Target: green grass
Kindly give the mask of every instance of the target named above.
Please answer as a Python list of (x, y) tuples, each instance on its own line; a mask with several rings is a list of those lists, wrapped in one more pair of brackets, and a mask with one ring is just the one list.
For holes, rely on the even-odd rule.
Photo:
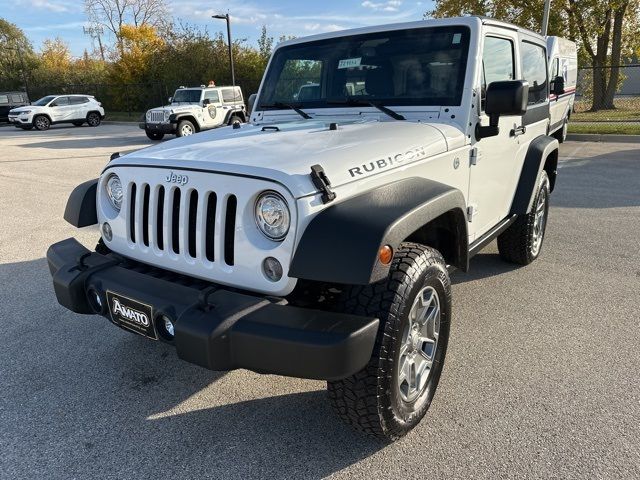
[[(619, 134), (640, 135), (640, 121), (633, 123), (584, 123), (572, 121), (569, 123), (568, 133), (597, 134)], [(576, 118), (572, 116), (572, 120)]]
[(110, 121), (139, 122), (144, 112), (130, 112), (132, 113), (124, 112), (116, 112), (106, 111), (106, 121)]

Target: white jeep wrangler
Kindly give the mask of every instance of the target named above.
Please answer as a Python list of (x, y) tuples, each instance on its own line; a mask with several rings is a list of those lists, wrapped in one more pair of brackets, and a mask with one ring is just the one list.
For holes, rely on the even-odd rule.
[[(523, 266), (540, 256), (558, 159), (558, 141), (549, 135), (549, 82), (543, 36), (490, 18), (466, 17), (373, 27), (292, 40), (279, 45), (272, 56), (254, 105), (251, 124), (230, 127), (112, 158), (99, 178), (74, 189), (64, 215), (77, 228), (98, 223), (102, 237), (93, 253), (71, 238), (51, 246), (47, 256), (58, 301), (73, 312), (103, 315), (117, 326), (175, 346), (179, 358), (215, 370), (246, 368), (257, 372), (327, 380), (330, 403), (347, 422), (371, 434), (396, 440), (420, 422), (432, 401), (444, 364), (452, 318), (450, 269), (468, 270), (470, 258), (496, 237), (501, 257)], [(313, 85), (313, 95), (298, 94), (306, 85)]]
[(246, 122), (246, 111), (243, 96), (240, 87), (203, 87), (189, 88), (181, 87), (175, 91), (174, 96), (169, 98), (169, 105), (148, 110), (143, 121), (138, 126), (145, 131), (148, 138), (152, 140), (161, 140), (165, 134), (174, 134), (178, 137), (188, 136), (198, 132), (232, 124), (238, 122)]

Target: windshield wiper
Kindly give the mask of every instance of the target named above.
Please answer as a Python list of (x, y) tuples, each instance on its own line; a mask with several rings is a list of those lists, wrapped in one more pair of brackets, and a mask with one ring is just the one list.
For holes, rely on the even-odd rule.
[(290, 104), (280, 102), (276, 102), (272, 104), (260, 105), (260, 108), (287, 108), (293, 110), (305, 119), (313, 119), (310, 115), (300, 109), (298, 105)]
[(351, 97), (347, 97), (343, 99), (333, 99), (327, 100), (327, 104), (341, 104), (351, 106), (370, 106), (375, 108), (386, 114), (392, 118), (396, 120), (407, 120), (404, 116), (392, 110), (378, 102), (372, 101), (373, 100), (358, 99)]

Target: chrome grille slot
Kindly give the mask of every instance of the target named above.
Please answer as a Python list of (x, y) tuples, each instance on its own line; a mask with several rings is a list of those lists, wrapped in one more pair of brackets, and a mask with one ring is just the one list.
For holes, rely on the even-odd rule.
[(159, 123), (163, 122), (164, 120), (164, 111), (160, 110), (152, 110), (150, 113), (150, 122)]
[(218, 208), (218, 195), (212, 191), (201, 193), (196, 189), (189, 189), (177, 187), (166, 188), (162, 185), (153, 185), (131, 182), (129, 186), (129, 202), (127, 212), (128, 238), (132, 244), (148, 248), (153, 246), (159, 252), (166, 252), (212, 263), (221, 258), (227, 266), (234, 266), (236, 218), (238, 201), (236, 195), (230, 194), (224, 197), (222, 210)]

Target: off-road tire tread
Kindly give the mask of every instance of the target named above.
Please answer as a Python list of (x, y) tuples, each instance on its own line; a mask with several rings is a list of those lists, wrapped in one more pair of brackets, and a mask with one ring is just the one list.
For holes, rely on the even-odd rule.
[(327, 382), (328, 401), (337, 414), (348, 424), (369, 435), (386, 440), (394, 440), (406, 434), (407, 431), (395, 429), (385, 421), (381, 400), (389, 395), (381, 386), (380, 377), (392, 375), (389, 364), (393, 364), (393, 356), (395, 352), (391, 350), (391, 339), (402, 325), (398, 309), (405, 297), (410, 294), (411, 288), (423, 271), (432, 264), (446, 264), (438, 250), (415, 243), (403, 243), (395, 255), (391, 267), (389, 277), (381, 282), (363, 286), (351, 286), (345, 293), (341, 310), (347, 313), (380, 318), (378, 333), (370, 361), (362, 370), (345, 379)]

